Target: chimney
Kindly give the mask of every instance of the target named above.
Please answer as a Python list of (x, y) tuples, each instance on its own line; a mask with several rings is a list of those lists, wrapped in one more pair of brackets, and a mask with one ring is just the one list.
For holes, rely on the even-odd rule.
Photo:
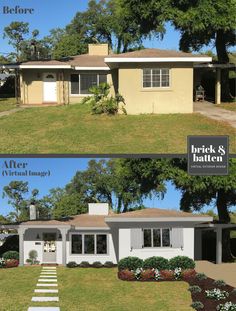
[(107, 203), (90, 203), (88, 204), (89, 208), (89, 215), (108, 215), (109, 213), (109, 204)]
[(89, 55), (94, 56), (94, 55), (101, 56), (105, 56), (109, 55), (109, 49), (108, 44), (90, 44), (88, 45)]
[(37, 214), (37, 209), (35, 205), (33, 204), (31, 204), (29, 208), (30, 214), (30, 220), (36, 220), (38, 215)]

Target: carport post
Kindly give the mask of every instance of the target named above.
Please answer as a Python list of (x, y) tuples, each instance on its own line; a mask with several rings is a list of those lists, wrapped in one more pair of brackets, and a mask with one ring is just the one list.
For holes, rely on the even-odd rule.
[(222, 228), (220, 227), (219, 226), (216, 230), (216, 264), (218, 264), (222, 263)]
[(221, 68), (216, 68), (216, 76), (215, 91), (215, 104), (220, 104), (221, 102)]
[(21, 228), (22, 229), (18, 229), (19, 239), (19, 264), (20, 266), (24, 266), (24, 236), (25, 230)]
[(61, 230), (62, 238), (62, 265), (65, 266), (66, 266), (66, 243), (67, 229), (61, 229), (60, 232)]

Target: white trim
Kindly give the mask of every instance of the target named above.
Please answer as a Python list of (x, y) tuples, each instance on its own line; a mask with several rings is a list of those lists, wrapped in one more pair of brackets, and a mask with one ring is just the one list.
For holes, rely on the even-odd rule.
[(24, 69), (70, 69), (73, 67), (70, 65), (21, 65), (17, 68)]
[(100, 70), (104, 71), (102, 70), (106, 71), (110, 71), (110, 68), (108, 67), (83, 67), (75, 66), (74, 69), (77, 70), (89, 70), (87, 71), (94, 70)]
[(136, 218), (130, 217), (125, 218), (121, 217), (106, 217), (105, 220), (107, 222), (204, 222), (208, 222), (213, 220), (213, 217), (164, 217), (142, 218), (134, 217)]
[(128, 58), (124, 57), (111, 57), (109, 58), (105, 58), (105, 63), (137, 63), (148, 62), (146, 63), (153, 62), (191, 62), (195, 63), (202, 62), (211, 62), (213, 58), (209, 57), (148, 57), (138, 58), (132, 57)]
[(211, 64), (198, 64), (194, 65), (194, 68), (235, 68), (236, 66), (236, 65), (231, 63), (227, 64), (215, 64), (209, 63)]

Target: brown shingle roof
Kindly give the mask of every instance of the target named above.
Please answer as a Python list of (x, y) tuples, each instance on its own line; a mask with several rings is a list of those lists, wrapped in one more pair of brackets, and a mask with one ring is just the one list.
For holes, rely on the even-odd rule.
[(151, 58), (155, 57), (159, 58), (170, 57), (206, 57), (206, 55), (188, 53), (172, 50), (151, 49), (141, 49), (143, 50), (132, 51), (134, 52), (129, 52), (121, 54), (112, 54), (108, 56), (105, 57), (107, 58), (111, 58), (115, 57), (120, 58), (146, 58), (150, 57)]
[(175, 210), (171, 210), (155, 208), (148, 208), (140, 210), (129, 212), (128, 212), (121, 214), (114, 214), (109, 216), (109, 217), (116, 218), (151, 218), (170, 217), (208, 217), (210, 216), (206, 216), (195, 214), (184, 212), (179, 211)]

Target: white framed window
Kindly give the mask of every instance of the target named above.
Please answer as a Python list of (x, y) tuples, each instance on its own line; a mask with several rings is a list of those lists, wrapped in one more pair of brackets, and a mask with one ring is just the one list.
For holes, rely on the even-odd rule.
[(171, 243), (170, 228), (160, 228), (156, 229), (143, 229), (143, 247), (146, 248), (166, 247), (171, 247)]
[(70, 86), (70, 91), (71, 95), (88, 95), (90, 94), (89, 89), (93, 86), (98, 86), (102, 83), (107, 82), (107, 74), (89, 73), (82, 73), (78, 74), (71, 74), (70, 78), (71, 88)]
[(108, 253), (108, 235), (103, 233), (95, 233), (97, 234), (89, 233), (85, 233), (81, 234), (72, 234), (71, 237), (71, 254), (90, 255), (107, 255)]
[(160, 69), (162, 68), (149, 69), (148, 67), (147, 69), (143, 69), (143, 88), (161, 88), (170, 87), (170, 69), (166, 68)]

